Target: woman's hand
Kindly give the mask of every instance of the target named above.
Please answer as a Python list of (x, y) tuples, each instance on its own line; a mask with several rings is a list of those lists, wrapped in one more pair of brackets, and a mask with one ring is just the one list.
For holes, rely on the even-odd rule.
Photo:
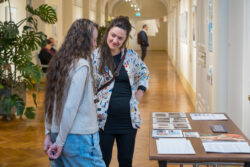
[(43, 148), (45, 153), (47, 154), (49, 153), (47, 153), (49, 148), (52, 144), (50, 134), (47, 134), (44, 141), (44, 148)]
[(140, 102), (144, 94), (144, 90), (143, 92), (140, 88), (138, 91), (137, 89), (136, 95), (135, 93), (136, 99), (139, 103)]
[(51, 145), (48, 151), (48, 154), (49, 158), (53, 159), (57, 159), (61, 154), (62, 152), (63, 146), (59, 146), (55, 143)]

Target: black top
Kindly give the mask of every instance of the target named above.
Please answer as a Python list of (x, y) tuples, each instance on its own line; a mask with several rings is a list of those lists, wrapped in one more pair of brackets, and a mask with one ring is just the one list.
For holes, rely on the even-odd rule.
[[(120, 134), (128, 133), (134, 130), (132, 126), (130, 114), (130, 101), (132, 93), (131, 92), (131, 88), (127, 72), (124, 66), (122, 66), (119, 73), (119, 76), (115, 78), (115, 82), (114, 86), (110, 100), (108, 111), (108, 115), (104, 130), (105, 133)], [(116, 65), (117, 68), (121, 60), (121, 53), (113, 57)]]
[[(46, 48), (42, 48), (42, 49), (39, 54), (39, 58), (41, 62), (42, 65), (48, 65), (50, 60), (51, 60), (52, 56), (55, 54), (55, 50), (47, 50)], [(42, 68), (43, 72), (46, 72), (47, 70), (48, 69), (44, 67)]]

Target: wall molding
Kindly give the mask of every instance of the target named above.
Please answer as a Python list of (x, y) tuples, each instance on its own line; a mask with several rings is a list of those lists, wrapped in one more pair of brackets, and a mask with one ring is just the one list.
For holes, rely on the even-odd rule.
[(188, 96), (191, 101), (193, 106), (194, 106), (195, 109), (196, 105), (196, 93), (190, 83), (185, 77), (182, 72), (180, 68), (178, 68), (178, 73), (177, 73), (185, 90)]
[(191, 102), (194, 108), (196, 108), (196, 93), (195, 91), (188, 80), (185, 78), (180, 68), (179, 67), (177, 71), (177, 67), (175, 66), (175, 62), (174, 62), (172, 57), (170, 56), (167, 57), (169, 58), (172, 65), (174, 67), (177, 74), (183, 86), (185, 91)]

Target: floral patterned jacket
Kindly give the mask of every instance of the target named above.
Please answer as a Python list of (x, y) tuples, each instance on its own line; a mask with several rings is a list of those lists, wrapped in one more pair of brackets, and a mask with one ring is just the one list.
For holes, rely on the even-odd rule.
[[(143, 86), (146, 88), (150, 87), (149, 86), (149, 72), (147, 67), (137, 54), (137, 53), (130, 49), (127, 49), (127, 51), (125, 59), (123, 63), (123, 65), (128, 74), (129, 80), (131, 86), (132, 94), (130, 101), (130, 115), (133, 128), (137, 129), (141, 127), (140, 126), (142, 122), (139, 111), (138, 106), (138, 102), (136, 98), (135, 94), (137, 90), (138, 86)], [(98, 117), (99, 127), (100, 128), (104, 129), (105, 124), (107, 119), (109, 103), (114, 85), (114, 81), (112, 83), (97, 93), (96, 98), (98, 99), (97, 106), (97, 113)], [(99, 88), (106, 83), (111, 79), (112, 79), (112, 72), (106, 68), (106, 73), (102, 75), (101, 75), (97, 72), (98, 70), (101, 59), (99, 54), (98, 49), (96, 49), (93, 54), (94, 74), (96, 87), (97, 89)], [(123, 48), (121, 52), (122, 56), (124, 53), (124, 49)]]

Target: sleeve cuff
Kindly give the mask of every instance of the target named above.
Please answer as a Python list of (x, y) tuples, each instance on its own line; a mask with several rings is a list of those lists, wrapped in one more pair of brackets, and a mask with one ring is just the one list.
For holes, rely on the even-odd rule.
[(138, 87), (138, 91), (139, 89), (142, 90), (144, 92), (146, 92), (146, 87), (145, 87), (141, 85)]
[(49, 134), (51, 131), (47, 129), (45, 129), (45, 135)]

